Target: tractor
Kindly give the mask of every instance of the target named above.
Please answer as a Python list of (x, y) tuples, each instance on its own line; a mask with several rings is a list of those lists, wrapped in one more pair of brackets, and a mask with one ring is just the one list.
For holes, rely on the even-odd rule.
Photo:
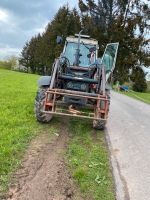
[[(65, 43), (63, 51), (59, 58), (55, 59), (55, 62), (53, 63), (51, 76), (42, 76), (38, 81), (38, 89), (37, 94), (35, 100), (35, 113), (36, 117), (39, 122), (50, 122), (53, 116), (53, 115), (68, 116), (70, 117), (85, 118), (93, 121), (93, 128), (98, 129), (104, 129), (107, 121), (108, 115), (109, 110), (110, 98), (111, 79), (113, 71), (115, 67), (119, 43), (111, 43), (107, 44), (103, 55), (101, 59), (98, 56), (99, 45), (97, 40), (91, 38), (87, 35), (82, 35), (80, 30), (80, 33), (73, 36), (67, 37)], [(61, 43), (61, 37), (57, 37), (57, 43)]]

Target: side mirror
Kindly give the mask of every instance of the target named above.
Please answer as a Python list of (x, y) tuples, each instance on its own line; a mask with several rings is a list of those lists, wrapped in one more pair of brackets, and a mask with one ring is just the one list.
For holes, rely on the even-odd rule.
[(63, 40), (64, 39), (60, 36), (57, 36), (56, 41), (57, 44), (62, 44)]

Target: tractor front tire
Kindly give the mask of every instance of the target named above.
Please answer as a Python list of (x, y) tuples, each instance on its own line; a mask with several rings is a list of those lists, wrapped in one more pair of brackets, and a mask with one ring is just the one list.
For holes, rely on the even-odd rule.
[(44, 108), (44, 104), (46, 95), (46, 92), (47, 88), (39, 88), (37, 92), (37, 94), (35, 100), (35, 113), (37, 121), (41, 122), (46, 123), (50, 122), (52, 118), (52, 114), (49, 114), (43, 113)]
[(104, 130), (105, 128), (106, 121), (104, 120), (93, 120), (93, 128), (99, 130)]

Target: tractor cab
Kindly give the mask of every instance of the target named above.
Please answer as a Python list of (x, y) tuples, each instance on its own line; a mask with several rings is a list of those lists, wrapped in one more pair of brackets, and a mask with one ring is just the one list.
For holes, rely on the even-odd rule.
[(90, 39), (90, 36), (77, 34), (75, 36), (71, 36), (66, 38), (66, 40), (63, 52), (60, 57), (60, 66), (61, 72), (60, 72), (58, 77), (60, 81), (60, 84), (62, 84), (62, 88), (70, 90), (73, 90), (85, 92), (89, 92), (90, 88), (92, 88), (96, 84), (99, 82), (94, 77), (97, 71), (97, 67), (96, 63), (97, 59), (99, 46), (98, 45), (98, 41), (94, 39)]
[(98, 41), (94, 39), (90, 39), (90, 36), (84, 35), (80, 35), (80, 40), (78, 34), (76, 34), (74, 38), (74, 36), (71, 36), (66, 38), (66, 42), (64, 47), (64, 51), (63, 52), (64, 56), (68, 58), (70, 65), (70, 66), (75, 67), (79, 66), (77, 67), (85, 68), (85, 69), (94, 64), (97, 59), (99, 46), (98, 45)]
[(86, 92), (92, 92), (101, 91), (103, 87), (100, 87), (102, 79), (102, 70), (105, 77), (105, 79), (103, 85), (106, 84), (106, 83), (110, 76), (115, 66), (116, 59), (118, 47), (118, 43), (113, 43), (107, 44), (105, 51), (101, 59), (98, 59), (98, 50), (99, 48), (98, 41), (94, 39), (91, 39), (90, 36), (85, 35), (81, 35), (80, 33), (73, 36), (67, 37), (66, 40), (63, 52), (60, 57), (60, 66), (61, 72), (59, 75), (59, 79), (60, 79), (63, 86), (61, 87), (70, 90), (74, 90)]
[[(77, 34), (75, 36), (71, 36), (66, 38), (66, 40), (63, 52), (61, 56), (62, 59), (66, 58), (66, 63), (69, 70), (67, 71), (71, 72), (72, 71), (74, 75), (82, 75), (82, 73), (76, 73), (79, 72), (83, 72), (87, 71), (89, 72), (85, 75), (88, 75), (89, 78), (93, 78), (94, 80), (94, 74), (99, 71), (103, 64), (105, 70), (106, 76), (106, 83), (115, 68), (115, 67), (118, 49), (119, 43), (108, 43), (106, 47), (103, 55), (100, 60), (100, 58), (98, 58), (98, 52), (99, 48), (98, 41), (94, 39), (90, 38), (91, 37), (87, 35), (83, 35)], [(84, 72), (83, 75), (85, 74)]]

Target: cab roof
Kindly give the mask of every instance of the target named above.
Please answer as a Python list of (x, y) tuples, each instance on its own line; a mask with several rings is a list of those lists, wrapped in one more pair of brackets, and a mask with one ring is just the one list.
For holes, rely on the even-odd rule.
[[(82, 34), (81, 37), (80, 41), (84, 43), (85, 44), (94, 45), (98, 46), (98, 41), (94, 39), (87, 37), (82, 37)], [(70, 36), (66, 38), (67, 43), (68, 42), (71, 42), (78, 43), (78, 37), (72, 36)]]

